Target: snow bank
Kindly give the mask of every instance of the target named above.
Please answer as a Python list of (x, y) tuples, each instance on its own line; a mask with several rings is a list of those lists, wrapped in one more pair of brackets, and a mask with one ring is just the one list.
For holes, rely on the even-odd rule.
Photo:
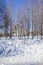
[[(23, 39), (15, 38), (17, 39), (14, 38), (10, 39), (6, 39), (2, 38), (4, 39), (0, 39), (0, 63), (2, 63), (0, 65), (2, 65), (2, 64), (6, 65), (6, 64), (9, 65), (8, 63), (10, 63), (10, 65), (12, 64), (15, 64), (16, 62), (19, 63), (30, 63), (28, 64), (32, 63), (35, 63), (37, 65), (36, 63), (41, 64), (43, 65), (43, 40), (39, 39), (41, 38), (37, 39), (38, 38), (30, 39)], [(6, 59), (6, 63), (5, 61)], [(10, 56), (10, 57), (9, 58), (9, 56)], [(4, 63), (5, 63), (5, 64), (4, 64)]]

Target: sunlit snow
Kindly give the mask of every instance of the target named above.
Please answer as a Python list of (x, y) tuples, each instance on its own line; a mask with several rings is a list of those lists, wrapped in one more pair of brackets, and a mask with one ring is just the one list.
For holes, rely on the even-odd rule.
[(8, 39), (4, 38), (0, 38), (0, 65), (43, 65), (43, 38), (42, 40), (39, 36), (38, 40), (36, 36), (34, 39), (29, 38), (31, 39), (25, 38), (22, 39), (18, 38), (11, 38), (13, 39), (6, 38)]

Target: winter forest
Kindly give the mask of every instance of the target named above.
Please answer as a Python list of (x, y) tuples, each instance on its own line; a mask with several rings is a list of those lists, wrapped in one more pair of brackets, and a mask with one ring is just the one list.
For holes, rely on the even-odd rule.
[[(32, 40), (34, 38), (34, 36), (37, 36), (38, 37), (38, 36), (41, 36), (41, 40), (43, 38), (43, 5), (41, 0), (38, 0), (35, 5), (35, 0), (32, 0), (30, 4), (31, 4), (31, 9), (30, 9), (30, 6), (29, 3), (28, 4), (29, 0), (27, 0), (27, 2), (24, 1), (25, 2), (25, 4), (23, 4), (23, 6), (22, 5), (20, 6), (20, 3), (18, 2), (17, 9), (16, 10), (17, 10), (17, 13), (14, 11), (12, 15), (12, 9), (13, 7), (12, 7), (12, 4), (11, 4), (12, 0), (11, 0), (11, 2), (9, 0), (8, 5), (7, 5), (5, 0), (4, 1), (3, 0), (0, 0), (0, 37), (3, 37), (4, 36), (4, 37), (8, 37), (9, 36), (11, 38), (11, 37), (24, 37), (27, 36), (29, 38), (29, 36), (32, 36)], [(38, 4), (36, 5), (36, 4)], [(18, 14), (16, 15), (16, 14)], [(6, 6), (5, 5), (6, 5)], [(15, 14), (16, 13), (16, 14)], [(16, 22), (16, 23), (15, 23)]]
[(0, 65), (43, 65), (43, 0), (0, 0)]

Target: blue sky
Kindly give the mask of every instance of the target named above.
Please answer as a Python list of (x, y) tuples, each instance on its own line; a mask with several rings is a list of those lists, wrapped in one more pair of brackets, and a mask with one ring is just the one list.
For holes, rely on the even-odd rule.
[[(33, 0), (33, 4), (32, 4), (32, 0), (5, 0), (6, 1), (6, 3), (4, 2), (4, 0), (0, 0), (0, 4), (2, 2), (3, 5), (3, 2), (4, 2), (5, 6), (7, 5), (7, 7), (9, 7), (9, 3), (11, 5), (11, 10), (10, 11), (11, 14), (10, 15), (12, 15), (13, 20), (15, 18), (16, 19), (17, 16), (17, 13), (18, 13), (18, 7), (20, 7), (20, 9), (22, 9), (23, 12), (24, 5), (28, 6), (29, 5), (30, 11), (32, 9), (33, 6), (35, 7), (36, 6), (37, 7), (38, 0)], [(43, 5), (43, 0), (42, 0), (42, 5)], [(29, 4), (27, 5), (27, 4)], [(3, 2), (2, 2), (3, 1)]]
[[(23, 12), (23, 9), (25, 5), (28, 6), (29, 4), (30, 12), (30, 21), (33, 21), (31, 20), (32, 18), (31, 14), (32, 10), (33, 7), (37, 7), (38, 3), (38, 0), (33, 0), (33, 2), (32, 4), (32, 0), (6, 0), (7, 2), (7, 7), (10, 3), (11, 7), (11, 11), (10, 9), (11, 13), (12, 19), (16, 25), (18, 23), (17, 18), (18, 14), (18, 10), (19, 6), (20, 8)], [(42, 4), (43, 7), (43, 0), (41, 0)], [(31, 22), (30, 24), (32, 25)], [(32, 27), (32, 26), (31, 25), (31, 27)]]
[[(17, 21), (18, 13), (18, 8), (21, 7), (19, 8), (23, 11), (25, 5), (28, 6), (29, 4), (30, 12), (33, 11), (31, 9), (36, 6), (37, 8), (38, 0), (33, 0), (33, 4), (32, 5), (32, 0), (5, 0), (6, 2), (5, 4), (4, 0), (0, 0), (1, 1), (3, 1), (6, 7), (6, 4), (8, 8), (10, 4), (11, 8), (9, 12), (10, 12), (10, 16), (11, 16), (13, 21), (14, 21), (15, 24), (19, 22)], [(31, 20), (31, 13), (30, 15), (30, 22)], [(43, 0), (42, 1), (42, 7), (43, 5)]]
[[(25, 5), (27, 5), (27, 6), (29, 5), (30, 8), (30, 10), (32, 9), (32, 0), (6, 0), (7, 1), (7, 5), (9, 5), (10, 4), (11, 5), (11, 9), (10, 12), (11, 12), (12, 18), (14, 19), (15, 18), (15, 23), (17, 18), (17, 13), (18, 13), (18, 7), (20, 7), (20, 9), (22, 9), (22, 11)], [(34, 5), (33, 6), (37, 4), (37, 0), (34, 0)], [(28, 5), (27, 4), (28, 4)]]

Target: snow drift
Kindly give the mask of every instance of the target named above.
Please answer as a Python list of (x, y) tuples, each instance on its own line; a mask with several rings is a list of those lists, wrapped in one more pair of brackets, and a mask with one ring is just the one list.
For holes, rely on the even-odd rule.
[[(29, 63), (33, 63), (34, 64), (35, 63), (37, 65), (37, 62), (39, 64), (43, 64), (43, 40), (39, 39), (41, 38), (37, 39), (38, 38), (30, 39), (21, 39), (15, 38), (17, 39), (13, 38), (14, 39), (0, 39), (0, 59), (1, 65), (3, 63), (9, 62), (11, 64), (9, 65), (14, 64), (17, 62), (18, 63), (26, 63), (24, 62)], [(6, 59), (6, 62), (5, 61)], [(8, 64), (7, 63), (7, 65), (8, 65)]]

